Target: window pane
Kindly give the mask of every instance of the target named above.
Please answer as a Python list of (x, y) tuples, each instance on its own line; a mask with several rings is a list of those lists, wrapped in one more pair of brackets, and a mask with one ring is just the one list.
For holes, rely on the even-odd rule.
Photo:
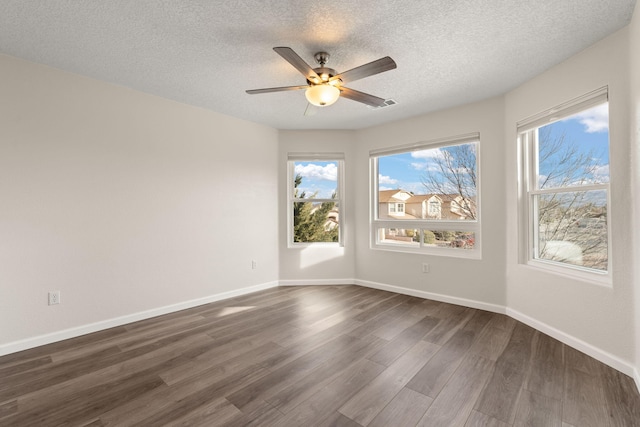
[(607, 244), (608, 240), (607, 217), (607, 192), (603, 190), (547, 194), (534, 196), (534, 205), (536, 210), (537, 226), (537, 242), (538, 246), (536, 258), (546, 260), (554, 261), (606, 271), (608, 259)]
[(475, 245), (475, 233), (467, 231), (435, 230), (422, 230), (423, 237), (425, 246), (440, 247), (459, 249), (473, 249)]
[(549, 188), (556, 188), (609, 182), (609, 145), (608, 102), (557, 122), (538, 128), (538, 185), (540, 189)]
[(378, 243), (390, 244), (401, 246), (420, 247), (420, 239), (422, 235), (424, 247), (464, 249), (473, 249), (475, 245), (475, 233), (467, 231), (435, 230), (422, 230), (395, 228), (377, 228), (377, 239)]
[(339, 207), (337, 202), (313, 202), (293, 202), (293, 208), (294, 230), (294, 242), (303, 243), (326, 242), (339, 242)]
[(335, 198), (337, 194), (338, 164), (336, 161), (296, 161), (294, 164), (294, 198), (321, 198), (328, 199)]
[(409, 229), (387, 228), (377, 228), (377, 239), (378, 243), (391, 244), (402, 246), (419, 247), (419, 234), (418, 230)]
[(378, 219), (419, 219), (442, 220), (476, 220), (477, 178), (477, 164), (476, 155), (477, 143), (474, 142), (378, 157)]

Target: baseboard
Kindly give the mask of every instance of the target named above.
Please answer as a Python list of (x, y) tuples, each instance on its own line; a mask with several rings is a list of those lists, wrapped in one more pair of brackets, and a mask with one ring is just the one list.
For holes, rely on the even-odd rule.
[(634, 368), (634, 373), (633, 377), (635, 381), (635, 383), (639, 393), (640, 393), (640, 371), (636, 368)]
[(633, 365), (605, 351), (542, 322), (537, 320), (511, 308), (507, 308), (507, 315), (552, 337), (575, 349), (580, 351), (623, 373), (634, 379), (640, 392), (640, 378), (637, 371)]
[(9, 354), (44, 345), (115, 327), (150, 318), (186, 309), (251, 293), (279, 286), (278, 281), (275, 281), (243, 288), (212, 295), (205, 297), (174, 304), (102, 321), (47, 334), (22, 340), (0, 345), (0, 356)]
[(370, 281), (360, 280), (355, 280), (356, 284), (362, 286), (401, 294), (448, 303), (502, 314), (506, 314), (504, 306), (467, 299), (463, 298), (455, 297), (429, 292), (379, 283)]
[(306, 279), (302, 280), (279, 280), (279, 286), (305, 286), (340, 285), (352, 285), (356, 284), (356, 279)]

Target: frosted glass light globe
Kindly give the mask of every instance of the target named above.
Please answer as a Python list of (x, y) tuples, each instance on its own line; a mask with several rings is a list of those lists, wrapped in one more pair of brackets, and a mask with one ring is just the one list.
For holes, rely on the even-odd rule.
[(340, 91), (337, 87), (327, 84), (321, 84), (317, 85), (314, 85), (310, 87), (305, 91), (305, 95), (307, 99), (311, 104), (322, 107), (331, 105), (337, 101), (340, 95)]

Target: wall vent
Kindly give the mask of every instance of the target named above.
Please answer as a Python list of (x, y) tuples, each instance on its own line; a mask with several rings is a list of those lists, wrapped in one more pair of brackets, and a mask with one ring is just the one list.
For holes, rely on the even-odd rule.
[(398, 102), (392, 99), (387, 99), (382, 106), (372, 106), (368, 105), (367, 104), (368, 108), (376, 110), (379, 109), (384, 108), (398, 104), (396, 103)]

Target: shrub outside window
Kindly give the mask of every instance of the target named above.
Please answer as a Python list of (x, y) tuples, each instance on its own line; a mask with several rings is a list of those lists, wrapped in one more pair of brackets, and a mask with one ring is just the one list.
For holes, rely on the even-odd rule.
[(370, 162), (372, 187), (371, 202), (371, 248), (397, 251), (418, 252), (459, 257), (480, 258), (479, 185), (478, 153), (479, 137), (477, 133), (370, 152)]
[(523, 195), (521, 215), (523, 261), (536, 266), (595, 280), (609, 279), (611, 246), (610, 242), (609, 171), (609, 129), (607, 88), (603, 88), (540, 114), (518, 125), (523, 167)]

